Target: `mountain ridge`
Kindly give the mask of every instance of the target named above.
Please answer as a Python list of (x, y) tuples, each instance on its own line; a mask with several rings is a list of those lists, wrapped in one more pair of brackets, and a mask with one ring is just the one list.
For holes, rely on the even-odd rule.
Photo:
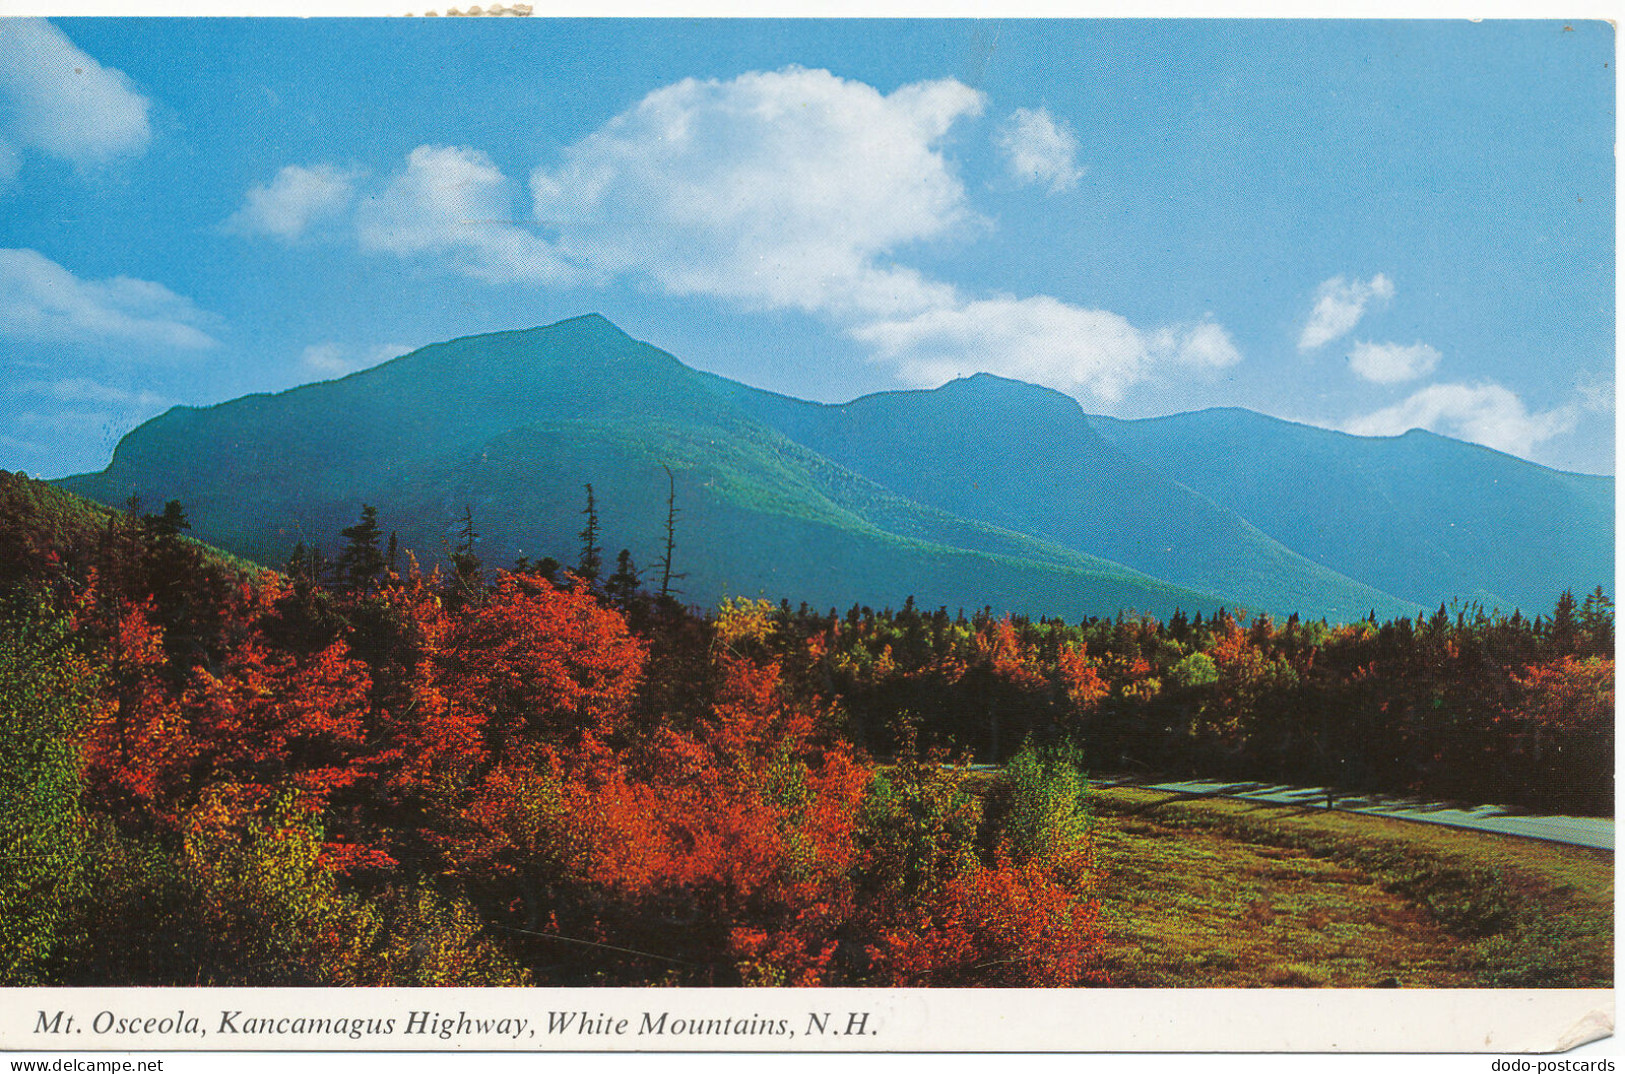
[[(1415, 429), (1394, 437), (1363, 437), (1232, 408), (1213, 409), (1135, 421), (1094, 417), (1095, 427), (1162, 473), (1178, 473), (1182, 481), (1253, 521), (1262, 531), (1340, 572), (1359, 566), (1371, 583), (1395, 595), (1431, 604), (1440, 587), (1491, 607), (1545, 610), (1565, 588), (1613, 587), (1613, 480), (1556, 470), (1486, 447)], [(1278, 494), (1312, 479), (1321, 486), (1313, 503)]]
[[(597, 313), (553, 324), (446, 340), (344, 377), (201, 408), (173, 408), (124, 437), (106, 469), (59, 482), (100, 501), (183, 499), (199, 533), (233, 551), (274, 561), (297, 541), (331, 541), (367, 502), (430, 556), (440, 550), (462, 508), (475, 506), (490, 562), (505, 554), (567, 558), (580, 525), (580, 485), (592, 481), (607, 509), (604, 531), (651, 563), (665, 518), (666, 465), (677, 474), (695, 597), (705, 603), (746, 592), (823, 602), (895, 604), (922, 586), (951, 604), (1042, 614), (1112, 614), (1127, 607), (1155, 614), (1219, 604), (1348, 620), (1436, 605), (1376, 583), (1405, 572), (1332, 554), (1301, 533), (1303, 517), (1266, 511), (1223, 484), (1223, 467), (1187, 457), (1163, 423), (1190, 415), (1127, 422), (1090, 415), (1061, 392), (988, 373), (959, 378), (937, 388), (876, 393), (838, 404), (809, 402), (693, 369), (666, 351), (631, 337)], [(1561, 507), (1561, 472), (1510, 459), (1527, 493)], [(1213, 408), (1188, 426), (1294, 424), (1233, 408)], [(1458, 552), (1449, 533), (1429, 533), (1435, 567)], [(1381, 520), (1334, 502), (1332, 506), (1369, 529)], [(1476, 570), (1494, 572), (1480, 541), (1469, 549)], [(1278, 478), (1284, 463), (1237, 461)], [(1501, 595), (1477, 582), (1461, 597)], [(1383, 457), (1384, 480), (1397, 481), (1394, 461)], [(1569, 586), (1588, 589), (1600, 580), (1576, 577)], [(1478, 575), (1444, 572), (1453, 584)]]

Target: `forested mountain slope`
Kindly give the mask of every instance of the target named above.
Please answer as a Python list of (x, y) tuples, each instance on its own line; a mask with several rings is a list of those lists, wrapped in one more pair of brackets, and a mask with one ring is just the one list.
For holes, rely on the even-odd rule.
[(676, 563), (684, 599), (709, 606), (729, 593), (830, 605), (916, 603), (1080, 618), (1131, 610), (1157, 614), (1220, 605), (1341, 620), (1409, 614), (1457, 598), (1544, 609), (1556, 590), (1612, 587), (1611, 479), (1565, 475), (1441, 437), (1353, 438), (1234, 411), (1137, 422), (1091, 419), (1064, 394), (981, 374), (929, 391), (880, 393), (837, 406), (804, 402), (701, 373), (592, 314), (546, 327), (439, 343), (345, 378), (203, 408), (176, 407), (125, 436), (106, 471), (65, 479), (62, 485), (103, 503), (182, 501), (199, 537), (265, 563), (282, 564), (298, 543), (332, 549), (366, 503), (423, 560), (445, 556), (470, 517), (486, 563), (551, 556), (574, 565), (590, 483), (608, 558), (624, 546), (646, 568), (663, 553), (669, 494), (678, 510)]

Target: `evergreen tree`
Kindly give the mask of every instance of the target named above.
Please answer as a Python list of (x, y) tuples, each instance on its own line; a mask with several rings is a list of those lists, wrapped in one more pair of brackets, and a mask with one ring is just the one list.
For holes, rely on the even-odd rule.
[(340, 584), (355, 591), (362, 591), (374, 585), (386, 566), (386, 560), (380, 546), (381, 531), (378, 525), (376, 508), (370, 505), (363, 505), (360, 522), (340, 532), (347, 542), (337, 561), (336, 568)]
[(144, 515), (144, 520), (150, 533), (157, 539), (172, 539), (178, 537), (183, 530), (190, 530), (191, 526), (180, 500), (168, 500), (161, 515)]
[(1579, 628), (1575, 599), (1571, 591), (1565, 590), (1555, 606), (1547, 637), (1550, 645), (1554, 652), (1560, 654), (1569, 654), (1575, 651), (1578, 639)]
[(635, 568), (630, 551), (623, 548), (617, 558), (615, 571), (606, 582), (604, 587), (605, 593), (612, 603), (623, 610), (629, 609), (636, 600), (640, 585), (640, 572)]
[(592, 484), (588, 483), (584, 486), (587, 497), (586, 506), (582, 512), (588, 521), (579, 535), (581, 543), (581, 549), (577, 574), (591, 585), (595, 586), (602, 572), (602, 550), (600, 545), (599, 527)]
[(156, 604), (156, 621), (163, 627), (166, 650), (185, 665), (201, 657), (204, 637), (208, 631), (205, 611), (212, 602), (204, 596), (208, 589), (208, 572), (199, 547), (181, 535), (192, 527), (179, 500), (169, 500), (160, 514), (148, 514), (141, 517), (142, 562), (148, 590)]
[(1578, 625), (1583, 638), (1583, 647), (1590, 656), (1611, 656), (1614, 650), (1614, 633), (1613, 604), (1600, 586), (1588, 596), (1581, 607), (1578, 617)]
[(142, 515), (141, 523), (146, 546), (146, 566), (153, 595), (162, 603), (177, 590), (184, 588), (198, 570), (199, 558), (194, 547), (182, 540), (182, 531), (192, 528), (179, 500), (169, 500), (160, 515)]

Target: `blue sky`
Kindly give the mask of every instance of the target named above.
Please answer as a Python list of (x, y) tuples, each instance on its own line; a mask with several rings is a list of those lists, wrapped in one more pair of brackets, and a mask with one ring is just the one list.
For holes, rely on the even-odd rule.
[(1614, 33), (1605, 23), (1321, 21), (80, 20), (0, 20), (0, 409), (0, 466), (50, 477), (103, 467), (120, 435), (174, 403), (204, 404), (341, 375), (434, 341), (598, 312), (692, 365), (792, 395), (830, 401), (987, 370), (1065, 390), (1090, 412), (1139, 417), (1224, 404), (1372, 436), (1425, 427), (1567, 470), (1614, 472)]

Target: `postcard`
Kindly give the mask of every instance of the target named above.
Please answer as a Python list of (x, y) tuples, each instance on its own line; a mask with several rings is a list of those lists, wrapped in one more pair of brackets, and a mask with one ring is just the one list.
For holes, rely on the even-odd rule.
[(0, 17), (0, 1048), (19, 1053), (1559, 1052), (1612, 1034), (1614, 1014), (1615, 29), (1603, 20), (518, 17), (514, 18)]

